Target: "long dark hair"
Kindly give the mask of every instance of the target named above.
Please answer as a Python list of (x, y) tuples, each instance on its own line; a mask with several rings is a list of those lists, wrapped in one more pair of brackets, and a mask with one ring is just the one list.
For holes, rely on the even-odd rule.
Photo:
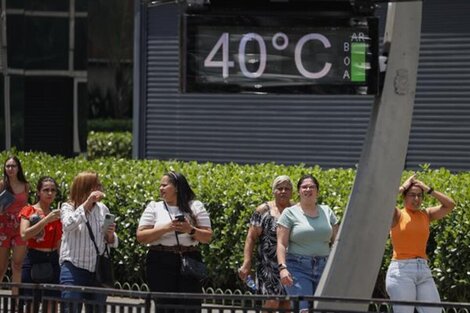
[(190, 202), (194, 200), (196, 196), (189, 184), (185, 176), (178, 172), (170, 171), (165, 174), (169, 179), (171, 183), (176, 187), (177, 199), (177, 205), (181, 211), (190, 215), (191, 219), (195, 222), (195, 218), (190, 206)]
[(5, 160), (3, 168), (4, 175), (3, 176), (3, 187), (9, 191), (13, 193), (9, 179), (5, 168), (6, 164), (9, 160), (14, 160), (18, 168), (17, 177), (19, 181), (25, 184), (28, 184), (28, 181), (26, 180), (20, 160), (15, 156), (10, 156)]

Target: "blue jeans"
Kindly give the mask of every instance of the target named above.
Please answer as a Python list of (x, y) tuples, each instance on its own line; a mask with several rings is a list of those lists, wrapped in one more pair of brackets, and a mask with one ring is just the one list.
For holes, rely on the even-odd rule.
[[(296, 254), (288, 253), (286, 259), (286, 264), (289, 272), (292, 276), (294, 285), (285, 287), (287, 294), (294, 296), (313, 296), (325, 267), (327, 260), (327, 256), (305, 256)], [(308, 301), (299, 301), (300, 309), (308, 309), (309, 305)]]
[[(402, 301), (415, 301), (440, 302), (439, 294), (426, 260), (418, 258), (416, 259), (392, 260), (388, 269), (386, 279), (386, 290), (391, 300)], [(413, 313), (415, 307), (403, 305), (394, 305), (393, 309), (395, 313)], [(418, 313), (440, 313), (443, 309), (439, 307), (426, 307), (417, 307)]]
[[(106, 295), (98, 293), (89, 293), (64, 290), (61, 295), (63, 302), (63, 306), (61, 312), (70, 313), (76, 313), (81, 312), (82, 306), (81, 300), (86, 300), (94, 303), (92, 304), (86, 304), (86, 312), (94, 312), (92, 313), (104, 312), (106, 300)], [(100, 287), (96, 282), (95, 274), (84, 269), (75, 266), (70, 262), (66, 261), (61, 265), (60, 284), (64, 285), (75, 286)]]

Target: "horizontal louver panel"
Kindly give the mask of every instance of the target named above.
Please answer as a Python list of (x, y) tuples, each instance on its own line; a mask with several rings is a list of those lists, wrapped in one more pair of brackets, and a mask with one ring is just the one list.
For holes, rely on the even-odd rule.
[[(226, 162), (255, 163), (272, 161), (285, 164), (304, 163), (310, 165), (319, 165), (325, 168), (336, 167), (354, 167), (359, 159), (374, 101), (373, 97), (296, 95), (261, 95), (179, 94), (179, 42), (176, 34), (170, 35), (177, 27), (176, 15), (169, 19), (167, 12), (159, 12), (157, 8), (150, 8), (147, 44), (145, 122), (144, 153), (141, 157), (150, 158)], [(452, 23), (447, 23), (445, 27), (439, 27), (439, 22), (434, 17), (431, 24), (424, 15), (416, 100), (406, 166), (410, 169), (417, 169), (420, 164), (429, 163), (435, 168), (443, 166), (455, 171), (470, 170), (470, 34), (455, 30)], [(167, 20), (170, 30), (166, 30), (160, 22), (158, 29), (154, 24), (163, 14)], [(468, 9), (470, 5), (461, 3), (453, 7), (456, 12), (464, 7)], [(424, 13), (435, 17), (433, 12), (429, 4)], [(448, 15), (439, 19), (450, 19)], [(467, 30), (470, 23), (465, 20)]]

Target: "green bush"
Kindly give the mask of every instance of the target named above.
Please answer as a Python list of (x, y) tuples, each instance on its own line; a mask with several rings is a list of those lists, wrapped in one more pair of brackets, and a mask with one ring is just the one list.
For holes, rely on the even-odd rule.
[(90, 119), (87, 121), (88, 125), (88, 131), (103, 132), (132, 132), (132, 119)]
[(132, 155), (132, 133), (128, 132), (92, 132), (94, 131), (88, 133), (87, 144), (87, 157), (91, 160), (102, 157), (111, 157), (131, 159)]
[[(237, 279), (236, 270), (242, 262), (244, 241), (250, 216), (257, 205), (271, 198), (270, 183), (275, 176), (288, 173), (295, 181), (303, 173), (311, 173), (318, 177), (321, 186), (319, 201), (329, 204), (340, 217), (347, 203), (356, 170), (348, 169), (337, 169), (323, 170), (318, 167), (308, 167), (303, 165), (289, 166), (277, 165), (270, 163), (259, 165), (222, 164), (151, 160), (129, 160), (113, 158), (103, 158), (89, 161), (81, 157), (70, 159), (55, 157), (42, 153), (21, 153), (17, 154), (22, 161), (28, 179), (34, 186), (41, 175), (51, 175), (59, 181), (61, 189), (59, 197), (64, 201), (74, 175), (83, 170), (94, 170), (99, 173), (106, 192), (105, 202), (112, 212), (117, 215), (118, 234), (120, 239), (120, 247), (113, 253), (117, 277), (121, 282), (125, 281), (141, 284), (144, 280), (144, 268), (146, 248), (136, 242), (135, 233), (139, 218), (147, 203), (158, 198), (159, 179), (163, 173), (169, 170), (177, 170), (185, 174), (200, 200), (204, 202), (210, 213), (214, 235), (210, 245), (202, 245), (202, 251), (212, 276), (210, 286), (233, 289), (242, 287)], [(433, 225), (429, 249), (430, 264), (443, 299), (450, 301), (469, 301), (470, 283), (470, 196), (469, 191), (470, 173), (452, 174), (445, 169), (431, 170), (424, 167), (418, 176), (435, 188), (448, 194), (457, 202), (457, 207), (447, 218)], [(374, 295), (384, 297), (383, 279), (391, 256), (390, 246), (387, 242), (385, 255)], [(430, 205), (436, 201), (431, 197), (425, 197), (425, 205)], [(7, 152), (1, 152), (2, 160), (6, 158)], [(403, 178), (408, 177), (410, 173), (404, 171)]]

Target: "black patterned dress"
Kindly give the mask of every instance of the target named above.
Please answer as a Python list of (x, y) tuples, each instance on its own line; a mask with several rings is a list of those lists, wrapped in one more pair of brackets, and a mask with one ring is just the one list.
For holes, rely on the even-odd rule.
[(277, 237), (276, 233), (277, 225), (277, 218), (271, 215), (269, 205), (266, 203), (263, 211), (255, 211), (250, 220), (251, 225), (255, 227), (260, 227), (262, 230), (259, 240), (258, 247), (258, 257), (257, 276), (259, 293), (266, 295), (286, 295), (285, 291), (280, 281), (276, 252), (277, 244)]

